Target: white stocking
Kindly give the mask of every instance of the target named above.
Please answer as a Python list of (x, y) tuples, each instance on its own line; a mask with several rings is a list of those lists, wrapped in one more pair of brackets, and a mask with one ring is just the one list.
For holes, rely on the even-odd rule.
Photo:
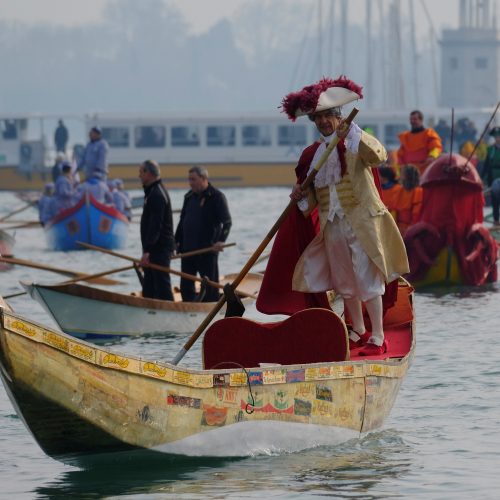
[[(361, 301), (356, 298), (344, 298), (344, 303), (351, 317), (352, 325), (353, 328), (357, 333), (362, 334), (366, 331), (363, 318)], [(354, 332), (350, 332), (350, 337), (354, 342), (358, 341), (360, 337)]]
[(377, 296), (370, 300), (365, 302), (365, 306), (371, 321), (372, 327), (372, 335), (369, 341), (379, 346), (383, 344), (384, 340), (383, 321), (383, 313), (382, 296)]

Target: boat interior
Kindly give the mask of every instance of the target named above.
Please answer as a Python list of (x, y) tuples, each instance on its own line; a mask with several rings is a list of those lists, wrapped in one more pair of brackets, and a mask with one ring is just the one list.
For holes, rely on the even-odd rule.
[(384, 317), (384, 330), (389, 349), (383, 354), (370, 356), (360, 356), (361, 347), (349, 352), (346, 323), (335, 312), (324, 309), (308, 309), (301, 311), (282, 321), (271, 323), (261, 323), (238, 317), (223, 319), (212, 324), (205, 334), (203, 344), (203, 361), (205, 369), (245, 367), (246, 368), (257, 367), (267, 364), (280, 365), (303, 364), (352, 360), (378, 360), (404, 357), (411, 350), (413, 319), (412, 294), (413, 288), (408, 284), (402, 283), (398, 288), (397, 300), (394, 306), (387, 311)]

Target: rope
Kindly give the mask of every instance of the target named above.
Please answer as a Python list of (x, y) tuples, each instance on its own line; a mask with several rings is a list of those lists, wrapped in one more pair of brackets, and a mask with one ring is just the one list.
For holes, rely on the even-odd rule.
[(238, 363), (229, 361), (223, 361), (210, 368), (213, 369), (212, 370), (223, 364), (230, 364), (242, 369), (245, 372), (249, 394), (252, 402), (246, 404), (245, 408), (245, 412), (250, 415), (254, 412), (253, 408), (255, 405), (255, 399), (253, 395), (247, 369), (242, 365)]

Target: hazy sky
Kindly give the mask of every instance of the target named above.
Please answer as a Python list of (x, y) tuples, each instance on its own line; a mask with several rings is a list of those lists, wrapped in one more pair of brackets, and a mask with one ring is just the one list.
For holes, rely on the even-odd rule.
[[(36, 23), (40, 22), (62, 24), (68, 26), (98, 21), (101, 13), (108, 0), (0, 0), (0, 20), (16, 20), (28, 23)], [(201, 33), (205, 31), (218, 21), (224, 18), (231, 18), (247, 0), (164, 0), (168, 3), (176, 5), (186, 18), (190, 26), (190, 33)], [(424, 0), (432, 17), (434, 25), (437, 30), (443, 27), (455, 27), (458, 23), (458, 8), (459, 0)], [(421, 35), (429, 33), (429, 25), (422, 6), (422, 0), (414, 0), (417, 28)], [(364, 23), (363, 15), (356, 18), (358, 12), (364, 12), (365, 0), (348, 0), (351, 10), (350, 21)], [(302, 0), (304, 4), (316, 5), (319, 0)], [(404, 10), (408, 10), (409, 0), (400, 0)], [(378, 8), (379, 1), (371, 0), (374, 11)], [(250, 0), (254, 2), (260, 2), (265, 9), (266, 0)], [(322, 0), (325, 10), (331, 0)], [(338, 10), (341, 1), (336, 0)], [(382, 0), (387, 6), (390, 0)], [(144, 3), (149, 0), (139, 0)]]

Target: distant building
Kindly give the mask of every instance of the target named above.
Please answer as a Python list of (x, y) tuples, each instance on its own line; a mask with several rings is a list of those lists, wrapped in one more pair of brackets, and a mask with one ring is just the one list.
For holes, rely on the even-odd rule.
[(448, 29), (442, 31), (441, 48), (441, 88), (440, 105), (444, 107), (454, 106), (467, 107), (490, 107), (495, 105), (500, 97), (500, 34), (496, 26), (496, 12), (490, 10), (490, 0), (460, 0), (460, 27), (455, 30)]

